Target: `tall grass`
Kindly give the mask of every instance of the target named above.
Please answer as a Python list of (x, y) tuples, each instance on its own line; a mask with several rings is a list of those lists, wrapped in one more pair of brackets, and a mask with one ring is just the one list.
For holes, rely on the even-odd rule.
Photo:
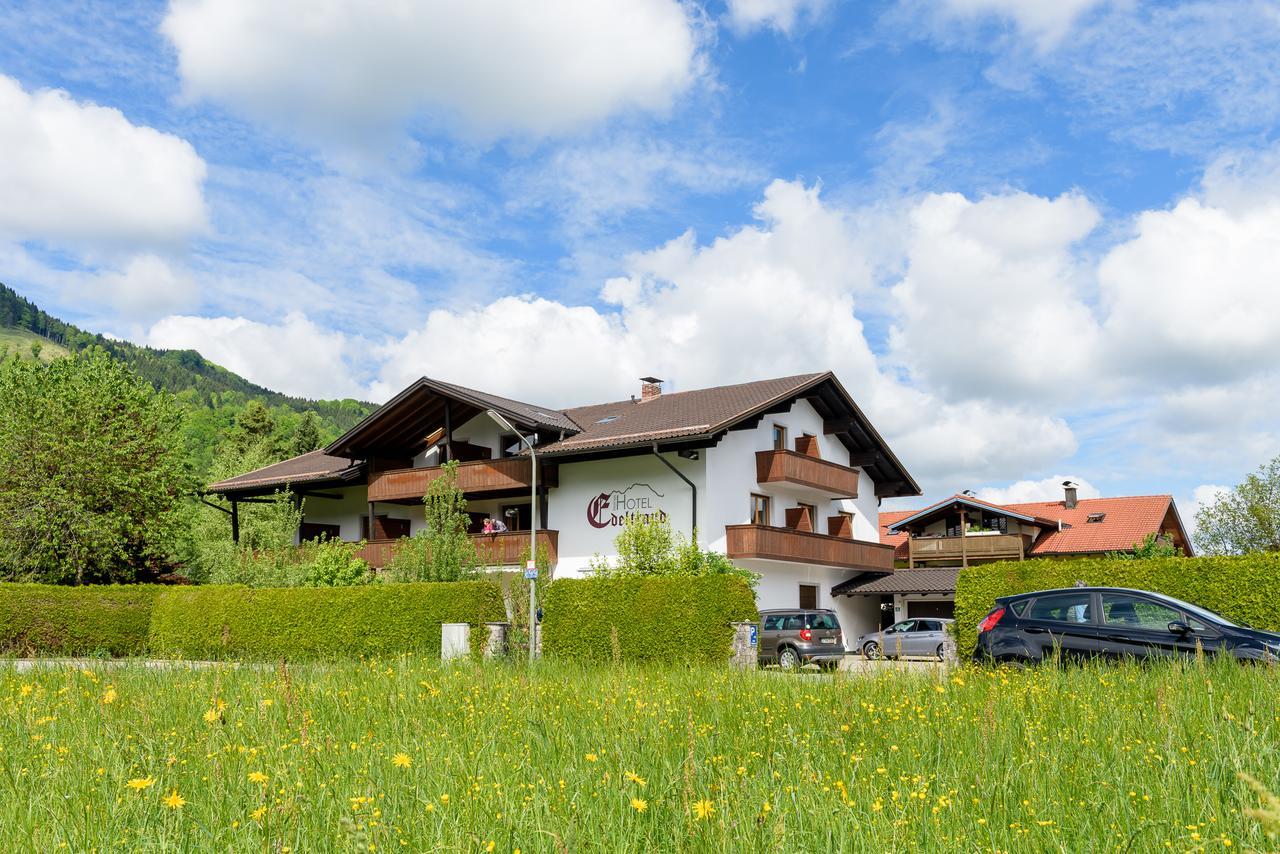
[(1035, 670), (1027, 673), (985, 670), (843, 678), (714, 670), (592, 669), (545, 663), (530, 671), (499, 665), (442, 666), (435, 661), (407, 659), (283, 668), (147, 669), (138, 664), (0, 674), (0, 850), (420, 851), (1113, 851), (1273, 849), (1249, 811), (1260, 803), (1240, 773), (1280, 790), (1280, 673), (1223, 663)]

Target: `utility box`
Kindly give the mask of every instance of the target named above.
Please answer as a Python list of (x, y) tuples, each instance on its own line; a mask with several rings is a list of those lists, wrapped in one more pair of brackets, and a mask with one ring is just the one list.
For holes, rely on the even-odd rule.
[(441, 657), (443, 661), (447, 661), (458, 658), (465, 658), (470, 656), (470, 626), (466, 623), (443, 623), (441, 629)]
[(505, 622), (486, 622), (487, 634), (486, 641), (483, 652), (483, 658), (490, 659), (504, 657), (507, 653), (509, 624)]

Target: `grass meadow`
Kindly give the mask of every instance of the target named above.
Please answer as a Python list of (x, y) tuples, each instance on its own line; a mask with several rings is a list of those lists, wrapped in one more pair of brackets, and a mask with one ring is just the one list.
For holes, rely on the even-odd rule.
[(866, 677), (738, 673), (725, 670), (589, 669), (547, 662), (532, 670), (497, 664), (449, 666), (423, 659), (403, 659), (289, 667), (147, 668), (139, 664), (0, 672), (0, 850), (9, 851), (675, 851), (1125, 851), (1276, 850), (1248, 810), (1260, 804), (1241, 772), (1280, 790), (1280, 672), (1221, 663), (1002, 671), (979, 669)]

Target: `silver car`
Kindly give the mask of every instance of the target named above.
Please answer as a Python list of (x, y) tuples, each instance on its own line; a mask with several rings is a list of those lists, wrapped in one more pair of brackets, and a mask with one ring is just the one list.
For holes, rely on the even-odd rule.
[(858, 636), (853, 647), (869, 659), (878, 659), (884, 657), (895, 658), (905, 656), (932, 656), (942, 659), (946, 632), (953, 620), (942, 618), (913, 618), (898, 622), (887, 628)]

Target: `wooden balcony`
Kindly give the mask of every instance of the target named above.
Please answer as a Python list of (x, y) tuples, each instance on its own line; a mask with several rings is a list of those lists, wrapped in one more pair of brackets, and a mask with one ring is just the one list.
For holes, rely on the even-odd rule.
[(956, 536), (938, 537), (911, 537), (908, 541), (909, 564), (944, 560), (962, 563), (966, 561), (1019, 560), (1024, 559), (1025, 545), (1022, 536), (1014, 534), (972, 534), (965, 537)]
[[(531, 461), (526, 457), (499, 458), (458, 463), (458, 486), (467, 495), (481, 495), (525, 491), (530, 490), (532, 473)], [(432, 482), (443, 475), (443, 467), (426, 467), (398, 469), (372, 473), (368, 485), (368, 498), (369, 502), (386, 501), (421, 500)], [(540, 470), (539, 486), (556, 486), (555, 467), (543, 466)]]
[(726, 526), (727, 541), (726, 554), (732, 559), (762, 559), (887, 572), (894, 571), (894, 548), (889, 545), (785, 528), (747, 524)]
[(857, 498), (859, 475), (857, 470), (810, 455), (784, 449), (756, 452), (757, 483), (791, 483), (811, 488), (833, 497), (844, 498)]
[[(510, 566), (522, 566), (522, 560), (528, 549), (530, 537), (528, 531), (514, 531), (494, 534), (475, 534), (471, 536), (482, 565), (487, 567)], [(381, 569), (388, 562), (399, 540), (376, 540), (365, 544), (356, 552), (357, 556), (364, 558), (372, 568)], [(551, 566), (555, 567), (558, 557), (558, 530), (540, 530), (537, 535), (537, 544), (546, 549)]]

